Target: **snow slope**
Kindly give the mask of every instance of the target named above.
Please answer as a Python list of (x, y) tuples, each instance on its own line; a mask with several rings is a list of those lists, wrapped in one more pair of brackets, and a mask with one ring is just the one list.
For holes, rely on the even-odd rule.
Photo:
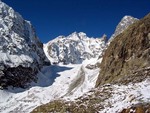
[[(31, 111), (36, 107), (43, 104), (47, 103), (55, 99), (66, 97), (64, 98), (73, 100), (78, 97), (83, 95), (85, 93), (94, 88), (97, 77), (99, 73), (99, 69), (97, 66), (97, 61), (99, 64), (100, 60), (95, 59), (91, 59), (84, 62), (83, 64), (58, 65), (47, 66), (42, 69), (38, 76), (39, 78), (37, 83), (32, 83), (30, 88), (28, 89), (16, 89), (0, 90), (0, 112), (3, 113), (10, 113), (8, 112), (15, 113), (27, 113)], [(78, 82), (80, 82), (77, 86), (73, 88), (71, 87), (74, 82), (76, 82), (77, 78), (80, 78), (80, 76), (84, 77), (84, 79), (80, 81)], [(84, 75), (81, 74), (82, 71), (84, 71)]]
[[(104, 113), (116, 113), (120, 112), (125, 108), (131, 107), (133, 105), (144, 102), (147, 103), (149, 103), (150, 101), (150, 93), (149, 95), (150, 87), (150, 79), (146, 79), (145, 81), (139, 83), (133, 84), (132, 83), (126, 86), (127, 85), (119, 85), (121, 86), (115, 85), (111, 86), (113, 90), (112, 93), (112, 97), (111, 97), (105, 101), (105, 109), (99, 112)], [(107, 104), (109, 103), (110, 105)], [(110, 106), (111, 105), (113, 106)]]
[[(150, 87), (150, 78), (148, 78), (143, 81), (135, 83), (130, 83), (125, 85), (119, 84), (109, 84), (101, 85), (100, 87), (96, 88), (93, 89), (73, 101), (68, 100), (70, 99), (64, 100), (62, 100), (62, 104), (61, 104), (64, 108), (68, 108), (70, 112), (77, 113), (74, 111), (78, 111), (87, 112), (91, 111), (91, 113), (120, 113), (123, 109), (127, 109), (134, 105), (141, 104), (150, 103), (150, 93), (149, 95)], [(46, 104), (45, 106), (38, 107), (36, 110), (45, 109)], [(56, 109), (52, 106), (49, 106), (49, 109), (53, 109), (52, 108), (59, 111), (56, 107)], [(52, 104), (51, 102), (49, 105)], [(84, 111), (81, 110), (84, 109)], [(54, 102), (55, 104), (55, 101)], [(75, 109), (72, 109), (73, 108)]]

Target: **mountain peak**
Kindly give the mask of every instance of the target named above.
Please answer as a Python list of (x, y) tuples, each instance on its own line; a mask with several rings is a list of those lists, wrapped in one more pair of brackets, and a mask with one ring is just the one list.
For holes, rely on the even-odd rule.
[(86, 38), (87, 38), (87, 37), (86, 33), (82, 32), (74, 32), (68, 36), (66, 37), (71, 39), (74, 40), (82, 40)]
[(126, 16), (123, 17), (117, 26), (115, 32), (114, 33), (110, 38), (108, 42), (109, 45), (110, 43), (115, 37), (121, 33), (126, 29), (129, 27), (127, 26), (129, 26), (139, 20), (140, 19), (135, 18), (131, 16), (126, 15)]
[(80, 35), (78, 36), (86, 36), (86, 33), (82, 32), (77, 33)]
[(122, 19), (122, 20), (127, 19), (135, 19), (135, 17), (129, 15), (125, 15)]
[(44, 49), (45, 53), (51, 62), (56, 63), (61, 63), (59, 62), (66, 64), (71, 63), (75, 64), (79, 64), (83, 62), (83, 60), (93, 58), (98, 58), (102, 53), (105, 48), (105, 39), (104, 41), (105, 35), (101, 38), (89, 38), (85, 33), (81, 32), (77, 33), (78, 32), (75, 32), (70, 35), (66, 37), (57, 38), (53, 40), (46, 44), (45, 45)]
[(73, 33), (66, 37), (74, 40), (80, 40), (80, 37), (78, 33), (77, 32), (73, 32)]

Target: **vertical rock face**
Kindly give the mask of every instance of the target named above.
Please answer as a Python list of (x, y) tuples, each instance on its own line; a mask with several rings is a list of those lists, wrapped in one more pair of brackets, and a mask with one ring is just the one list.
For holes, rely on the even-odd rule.
[[(150, 65), (150, 14), (148, 14), (148, 15), (139, 21), (136, 22), (130, 26), (122, 33), (116, 37), (115, 38), (110, 44), (105, 53), (100, 67), (101, 69), (100, 74), (98, 78), (96, 86), (98, 86), (101, 84), (114, 82), (118, 82), (122, 80), (125, 82), (129, 77), (133, 76), (132, 79), (134, 79), (137, 75), (138, 74), (133, 74), (137, 71), (142, 70), (149, 67)], [(149, 75), (149, 73), (146, 74)]]
[(46, 61), (46, 55), (45, 57), (42, 47), (43, 49), (43, 44), (40, 42), (35, 33), (35, 31), (32, 25), (27, 21), (23, 19), (21, 15), (20, 15), (11, 8), (4, 3), (0, 1), (0, 86), (3, 87), (11, 86), (18, 87), (22, 86), (22, 88), (26, 82), (32, 81), (33, 77), (35, 80), (35, 75), (39, 69), (43, 66)]
[(108, 42), (108, 44), (118, 35), (124, 31), (126, 29), (132, 24), (136, 22), (137, 20), (138, 22), (138, 19), (131, 16), (124, 16), (119, 23), (116, 28), (116, 29), (114, 33), (110, 38)]
[(103, 51), (106, 47), (105, 45), (106, 43), (106, 35), (105, 35), (101, 38), (89, 38), (86, 34), (82, 32), (78, 33), (75, 32), (70, 35), (66, 37), (64, 36), (60, 36), (53, 40), (47, 43), (44, 48), (45, 52), (45, 53), (51, 62), (55, 63), (59, 63), (70, 64), (68, 63), (77, 64), (82, 63), (83, 60), (93, 58), (98, 58), (100, 54), (101, 55)]

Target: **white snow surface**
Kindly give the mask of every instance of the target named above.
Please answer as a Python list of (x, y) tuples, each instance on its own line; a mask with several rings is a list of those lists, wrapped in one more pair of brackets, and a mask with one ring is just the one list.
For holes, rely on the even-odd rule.
[[(112, 93), (112, 97), (111, 97), (105, 101), (105, 109), (99, 112), (102, 113), (116, 113), (120, 112), (125, 108), (131, 107), (133, 105), (144, 102), (147, 103), (149, 103), (150, 101), (150, 93), (149, 95), (150, 87), (150, 79), (148, 79), (144, 81), (139, 83), (132, 84), (132, 83), (126, 86), (127, 85), (115, 85), (111, 86), (113, 89)], [(111, 107), (108, 105), (112, 105)]]
[(94, 58), (98, 58), (102, 53), (105, 50), (106, 46), (106, 35), (100, 38), (93, 38), (88, 37), (85, 33), (81, 32), (79, 33), (75, 32), (70, 35), (66, 37), (64, 36), (60, 36), (56, 38), (55, 39), (48, 42), (49, 43), (44, 44), (44, 50), (46, 55), (51, 62), (52, 63), (59, 63), (70, 64), (68, 63), (77, 64), (81, 64), (84, 60)]
[[(77, 64), (61, 65), (61, 64), (44, 67), (41, 71), (38, 76), (39, 78), (37, 83), (32, 83), (30, 88), (28, 89), (14, 89), (10, 88), (7, 90), (0, 90), (0, 113), (28, 113), (38, 106), (49, 102), (55, 99), (61, 98), (73, 100), (78, 97), (83, 95), (85, 93), (94, 88), (99, 72), (99, 68), (98, 67), (94, 67), (94, 69), (88, 69), (86, 66), (90, 64), (94, 64), (93, 65), (97, 64), (97, 62), (101, 62), (101, 60), (93, 59), (89, 60), (87, 60), (81, 64)], [(84, 75), (82, 75), (81, 76), (84, 76), (85, 79), (82, 80), (78, 86), (73, 89), (70, 89), (71, 84), (80, 76), (81, 67), (83, 70), (81, 71), (84, 71)]]

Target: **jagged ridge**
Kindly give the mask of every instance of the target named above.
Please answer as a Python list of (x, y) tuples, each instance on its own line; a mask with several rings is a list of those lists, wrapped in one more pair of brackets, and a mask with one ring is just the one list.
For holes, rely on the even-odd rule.
[(49, 59), (52, 63), (59, 63), (61, 62), (65, 64), (69, 64), (70, 63), (75, 64), (79, 64), (83, 62), (83, 60), (88, 59), (94, 58), (98, 58), (102, 53), (106, 47), (106, 35), (105, 35), (101, 38), (89, 38), (85, 33), (81, 32), (79, 33), (75, 32), (70, 35), (66, 37), (64, 36), (60, 36), (53, 40), (47, 43), (44, 48), (45, 52), (45, 53)]
[(131, 16), (124, 16), (121, 20), (117, 26), (115, 31), (114, 34), (113, 33), (108, 42), (108, 46), (112, 40), (118, 35), (120, 34), (125, 30), (131, 25), (137, 21), (140, 20)]

